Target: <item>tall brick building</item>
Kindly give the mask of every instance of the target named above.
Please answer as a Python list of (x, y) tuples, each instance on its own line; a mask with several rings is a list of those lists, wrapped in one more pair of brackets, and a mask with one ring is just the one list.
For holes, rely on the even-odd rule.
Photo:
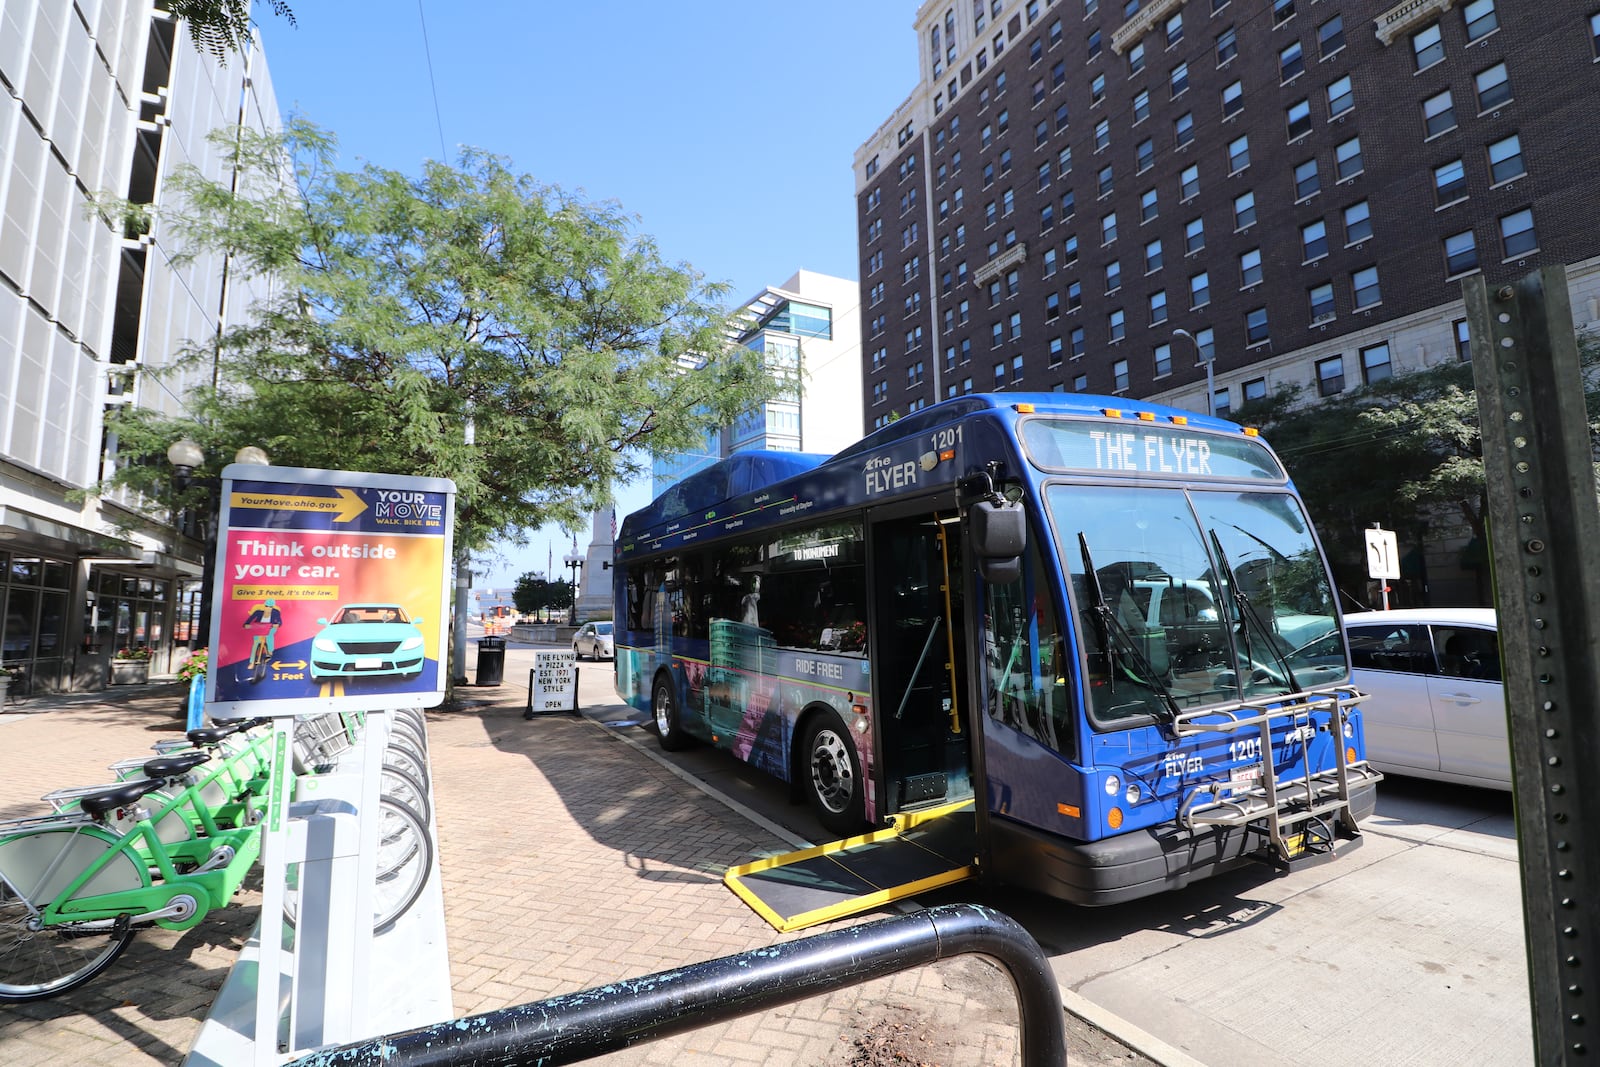
[(1118, 393), (1205, 410), (1206, 356), (1212, 363), (1218, 413), (1292, 383), (1324, 397), (1393, 374), (1467, 356), (1460, 280), (1477, 272), (1496, 282), (1554, 263), (1566, 264), (1579, 328), (1600, 321), (1600, 220), (1592, 171), (1600, 142), (1592, 111), (1600, 95), (1600, 11), (1595, 0), (1406, 0), (1400, 3), (1311, 0), (929, 0), (916, 13), (921, 79), (911, 96), (856, 153), (860, 237), (865, 430), (950, 395), (1003, 388)]

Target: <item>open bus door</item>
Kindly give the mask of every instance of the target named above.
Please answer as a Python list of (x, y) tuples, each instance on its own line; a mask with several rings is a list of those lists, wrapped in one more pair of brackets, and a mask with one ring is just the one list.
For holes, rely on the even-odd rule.
[(926, 500), (910, 507), (882, 508), (870, 517), (869, 583), (872, 589), (870, 640), (877, 746), (873, 760), (878, 816), (891, 824), (886, 829), (735, 867), (725, 874), (726, 884), (778, 929), (788, 931), (851, 915), (974, 876), (973, 736), (969, 694), (963, 533), (953, 498), (934, 509)]

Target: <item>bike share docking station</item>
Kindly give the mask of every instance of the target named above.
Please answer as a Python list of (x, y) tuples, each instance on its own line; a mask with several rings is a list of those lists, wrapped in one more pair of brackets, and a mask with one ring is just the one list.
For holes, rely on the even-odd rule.
[[(261, 835), (262, 920), (230, 973), (185, 1062), (188, 1066), (276, 1065), (316, 1049), (446, 1020), (453, 1016), (440, 884), (431, 836), (433, 819), (388, 795), (398, 751), (419, 807), (427, 808), (427, 757), (420, 710), (442, 703), (454, 486), (448, 480), (235, 464), (224, 469), (204, 710), (215, 721), (254, 716), (272, 717), (270, 782)], [(407, 889), (395, 900), (392, 873), (404, 869)], [(389, 817), (398, 807), (407, 816), (396, 824)]]

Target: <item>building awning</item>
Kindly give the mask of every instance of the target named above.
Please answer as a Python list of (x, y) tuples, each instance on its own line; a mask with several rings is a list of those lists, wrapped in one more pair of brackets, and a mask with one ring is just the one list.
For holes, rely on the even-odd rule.
[(75, 558), (89, 556), (132, 563), (142, 562), (146, 552), (138, 545), (125, 539), (101, 532), (52, 520), (6, 505), (0, 505), (0, 548), (20, 549)]

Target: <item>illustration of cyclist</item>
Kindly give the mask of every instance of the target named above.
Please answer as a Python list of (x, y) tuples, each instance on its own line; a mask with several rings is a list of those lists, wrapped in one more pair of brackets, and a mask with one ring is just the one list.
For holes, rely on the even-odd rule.
[(283, 621), (282, 615), (273, 598), (267, 598), (249, 613), (242, 626), (252, 632), (252, 648), (250, 660), (250, 677), (252, 682), (259, 682), (265, 678), (269, 662), (275, 651), (275, 636)]

